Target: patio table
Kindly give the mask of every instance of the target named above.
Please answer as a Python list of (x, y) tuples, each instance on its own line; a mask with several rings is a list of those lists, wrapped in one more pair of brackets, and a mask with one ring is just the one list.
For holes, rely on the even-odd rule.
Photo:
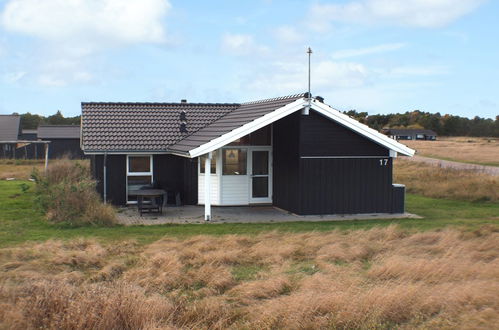
[[(166, 191), (162, 189), (145, 189), (141, 190), (135, 190), (129, 191), (129, 195), (137, 195), (137, 203), (138, 211), (142, 217), (142, 213), (147, 212), (149, 213), (154, 212), (162, 213), (162, 210), (164, 202), (164, 196), (166, 195)], [(144, 203), (144, 199), (146, 199), (146, 203)]]

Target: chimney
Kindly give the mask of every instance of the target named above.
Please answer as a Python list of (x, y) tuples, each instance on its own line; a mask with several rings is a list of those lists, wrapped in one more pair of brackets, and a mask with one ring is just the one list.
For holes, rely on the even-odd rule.
[(183, 133), (187, 133), (187, 126), (186, 128), (187, 124), (184, 122), (183, 121), (180, 125), (180, 132)]
[(187, 120), (186, 113), (183, 109), (180, 113), (180, 132), (183, 133), (187, 133)]

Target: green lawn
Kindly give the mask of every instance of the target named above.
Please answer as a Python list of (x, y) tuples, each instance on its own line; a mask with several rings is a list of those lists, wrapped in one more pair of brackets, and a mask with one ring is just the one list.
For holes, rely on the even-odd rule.
[(499, 226), (499, 203), (476, 203), (435, 199), (412, 195), (407, 195), (407, 211), (421, 215), (425, 219), (373, 220), (329, 222), (308, 222), (253, 224), (209, 224), (142, 226), (125, 227), (121, 226), (109, 228), (103, 227), (93, 227), (71, 228), (66, 226), (49, 224), (45, 222), (42, 214), (36, 207), (33, 200), (32, 183), (27, 183), (32, 187), (24, 194), (20, 187), (23, 182), (17, 181), (0, 181), (0, 246), (7, 246), (29, 241), (39, 241), (53, 238), (62, 239), (68, 239), (78, 237), (94, 237), (98, 239), (107, 241), (127, 239), (135, 239), (142, 243), (147, 243), (158, 239), (165, 235), (182, 236), (202, 234), (218, 235), (227, 234), (252, 234), (272, 230), (295, 232), (312, 231), (324, 231), (336, 229), (361, 229), (392, 224), (399, 224), (402, 228), (422, 230), (441, 228), (452, 225), (466, 226), (470, 229), (476, 228), (481, 225), (488, 224)]

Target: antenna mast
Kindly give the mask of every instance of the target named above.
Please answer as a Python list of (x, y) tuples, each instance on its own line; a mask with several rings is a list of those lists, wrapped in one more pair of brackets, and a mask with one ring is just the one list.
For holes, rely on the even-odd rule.
[(309, 110), (310, 112), (312, 98), (311, 91), (311, 58), (312, 50), (309, 46), (307, 51), (308, 57), (308, 93), (307, 95), (308, 105), (303, 108), (301, 113), (303, 114), (301, 115), (309, 115)]
[(312, 50), (309, 46), (307, 51), (308, 57), (308, 94), (309, 100), (311, 97), (311, 58)]

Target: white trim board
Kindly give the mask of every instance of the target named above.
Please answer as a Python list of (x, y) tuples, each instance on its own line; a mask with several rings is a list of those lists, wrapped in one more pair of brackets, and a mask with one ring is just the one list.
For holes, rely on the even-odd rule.
[[(190, 157), (194, 158), (220, 148), (240, 138), (274, 122), (304, 108), (310, 104), (308, 99), (302, 98), (275, 110), (246, 124), (189, 151)], [(408, 156), (413, 156), (416, 151), (402, 144), (355, 120), (335, 109), (325, 104), (313, 99), (310, 105), (311, 109), (347, 128), (379, 144), (392, 151)]]

